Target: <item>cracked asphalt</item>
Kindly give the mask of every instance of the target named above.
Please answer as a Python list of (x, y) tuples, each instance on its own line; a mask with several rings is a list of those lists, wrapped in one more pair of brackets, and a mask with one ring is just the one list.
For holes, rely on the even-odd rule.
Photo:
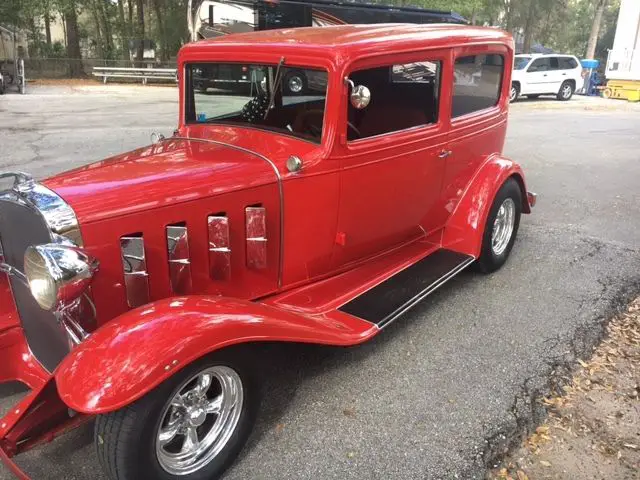
[[(521, 101), (511, 108), (506, 154), (522, 163), (530, 189), (540, 194), (533, 215), (523, 217), (517, 243), (505, 268), (488, 277), (469, 271), (457, 277), (366, 345), (348, 349), (268, 346), (264, 349), (266, 372), (265, 398), (256, 430), (238, 461), (224, 479), (481, 479), (487, 467), (544, 414), (533, 399), (563, 382), (574, 359), (586, 354), (601, 337), (605, 320), (640, 288), (640, 107), (621, 102), (578, 98), (564, 104), (553, 100)], [(177, 116), (176, 89), (157, 87), (96, 86), (92, 87), (33, 87), (27, 96), (9, 95), (0, 98), (0, 170), (20, 169), (42, 177), (147, 143), (152, 130), (171, 135)], [(18, 463), (35, 479), (103, 480), (92, 446), (92, 426), (87, 426), (18, 458)], [(22, 393), (15, 385), (0, 386), (0, 412), (6, 412)], [(0, 466), (0, 480), (12, 478), (6, 468)]]

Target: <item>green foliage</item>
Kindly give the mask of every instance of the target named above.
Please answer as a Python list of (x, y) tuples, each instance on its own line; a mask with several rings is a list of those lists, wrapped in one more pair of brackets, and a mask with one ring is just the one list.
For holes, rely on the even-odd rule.
[[(496, 26), (511, 30), (519, 42), (540, 43), (557, 51), (584, 55), (596, 7), (597, 0), (352, 0), (358, 2), (389, 4), (452, 11), (458, 12), (474, 24)], [(46, 45), (42, 28), (44, 15), (76, 11), (78, 20), (78, 34), (84, 44), (92, 46), (92, 52), (105, 58), (129, 58), (128, 45), (129, 40), (138, 38), (136, 22), (136, 0), (0, 0), (0, 22), (24, 28), (30, 32), (33, 49), (38, 55), (57, 56), (60, 52), (61, 45)], [(187, 0), (144, 0), (145, 38), (154, 40), (165, 58), (174, 57), (181, 45), (189, 40), (187, 26)], [(608, 0), (603, 17), (597, 51), (598, 56), (606, 55), (606, 49), (612, 46), (620, 0)], [(133, 13), (133, 26), (129, 21), (129, 8)], [(124, 19), (119, 14), (119, 5), (123, 5)]]

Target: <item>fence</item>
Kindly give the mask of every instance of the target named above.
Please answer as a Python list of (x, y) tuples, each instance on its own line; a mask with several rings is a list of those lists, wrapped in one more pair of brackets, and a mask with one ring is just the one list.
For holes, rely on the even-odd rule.
[(156, 68), (176, 68), (176, 61), (162, 62), (147, 61), (140, 63), (128, 60), (82, 59), (83, 60), (59, 58), (30, 58), (25, 60), (25, 68), (27, 79), (53, 79), (70, 78), (70, 72), (79, 72), (80, 76), (85, 76), (88, 78), (94, 78), (92, 75), (94, 67), (129, 68), (135, 67)]

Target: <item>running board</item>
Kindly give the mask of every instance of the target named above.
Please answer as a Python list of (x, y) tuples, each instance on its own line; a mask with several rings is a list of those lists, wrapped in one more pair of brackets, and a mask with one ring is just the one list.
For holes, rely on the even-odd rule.
[(340, 307), (339, 310), (373, 323), (382, 328), (387, 325), (410, 309), (473, 262), (474, 257), (445, 249), (440, 249), (367, 291)]

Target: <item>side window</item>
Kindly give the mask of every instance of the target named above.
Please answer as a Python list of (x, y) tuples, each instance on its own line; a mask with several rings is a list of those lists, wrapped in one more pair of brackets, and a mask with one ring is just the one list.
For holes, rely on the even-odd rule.
[(550, 64), (550, 69), (552, 70), (556, 70), (560, 69), (558, 57), (551, 57), (549, 58)]
[(570, 57), (561, 57), (559, 58), (560, 68), (562, 70), (567, 70), (576, 68), (578, 64), (577, 63), (575, 59)]
[(550, 70), (550, 63), (549, 58), (537, 58), (539, 59), (534, 60), (527, 70), (529, 72), (535, 72), (546, 71)]
[(436, 123), (438, 118), (438, 106), (441, 65), (440, 61), (424, 61), (405, 64), (397, 64), (357, 71), (348, 75), (355, 85), (367, 86), (372, 97), (368, 106), (360, 110), (354, 108), (348, 101), (348, 121), (347, 136), (348, 140), (356, 140), (399, 131), (423, 125)]
[(498, 103), (504, 69), (504, 56), (496, 54), (478, 55), (460, 57), (456, 59), (454, 69), (454, 83), (452, 103), (452, 118), (494, 106)]

